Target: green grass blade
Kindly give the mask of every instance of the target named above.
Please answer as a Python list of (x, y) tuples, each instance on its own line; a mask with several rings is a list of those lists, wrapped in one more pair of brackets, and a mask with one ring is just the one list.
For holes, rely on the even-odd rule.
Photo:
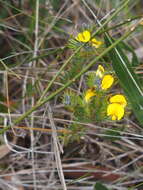
[[(121, 85), (124, 90), (126, 95), (128, 99), (131, 104), (131, 106), (136, 117), (142, 126), (143, 126), (143, 92), (141, 88), (141, 85), (138, 79), (136, 74), (135, 74), (127, 57), (123, 51), (122, 46), (119, 44), (109, 52), (109, 55), (112, 62), (113, 67)], [(106, 35), (105, 39), (107, 43), (108, 46), (112, 44), (115, 41), (108, 35)]]
[(132, 66), (138, 66), (140, 63), (136, 54), (131, 46), (126, 44), (127, 43), (121, 42), (120, 44), (121, 48), (126, 50), (127, 52), (131, 53), (132, 56), (131, 63)]
[(94, 190), (110, 190), (102, 184), (103, 183), (97, 182), (94, 187)]

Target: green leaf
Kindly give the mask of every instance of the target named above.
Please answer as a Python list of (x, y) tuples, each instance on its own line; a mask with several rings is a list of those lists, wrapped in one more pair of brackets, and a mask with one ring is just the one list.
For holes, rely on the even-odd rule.
[(50, 2), (52, 5), (54, 10), (57, 11), (60, 9), (60, 4), (61, 6), (60, 0), (50, 0)]
[(103, 183), (97, 182), (95, 185), (93, 190), (111, 190), (109, 189), (102, 184)]
[[(131, 106), (136, 117), (142, 126), (143, 126), (143, 93), (140, 82), (137, 77), (137, 76), (134, 72), (128, 59), (123, 50), (121, 45), (119, 44), (109, 52), (109, 55), (112, 62), (113, 67), (121, 85), (128, 99), (131, 104)], [(107, 33), (105, 38), (107, 46), (110, 46), (114, 41)]]
[(7, 113), (8, 112), (8, 108), (5, 104), (7, 101), (5, 97), (4, 97), (2, 93), (0, 93), (0, 112), (3, 113)]
[(137, 56), (132, 47), (128, 45), (124, 42), (122, 41), (120, 44), (121, 48), (122, 48), (131, 53), (132, 54), (132, 58), (131, 65), (134, 66), (138, 66), (140, 64)]

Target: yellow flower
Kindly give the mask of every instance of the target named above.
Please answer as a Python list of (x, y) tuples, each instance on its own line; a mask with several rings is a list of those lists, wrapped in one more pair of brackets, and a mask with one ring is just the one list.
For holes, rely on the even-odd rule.
[(108, 90), (106, 89), (110, 88), (114, 81), (114, 79), (112, 75), (105, 75), (102, 80), (101, 84), (101, 88), (104, 90)]
[(80, 42), (89, 42), (91, 37), (91, 35), (90, 31), (86, 30), (78, 34), (76, 38), (75, 39)]
[(99, 65), (96, 72), (96, 76), (99, 76), (97, 77), (102, 78), (105, 71), (103, 67), (104, 66)]
[(91, 89), (89, 89), (86, 91), (84, 99), (85, 99), (86, 103), (88, 103), (90, 101), (91, 97), (95, 96), (95, 91), (92, 87)]
[(92, 40), (91, 38), (91, 43), (93, 47), (98, 48), (104, 43), (95, 39), (97, 38), (93, 38)]
[(117, 103), (123, 106), (124, 108), (127, 104), (127, 102), (124, 96), (120, 94), (118, 94), (113, 96), (109, 99), (110, 103)]
[(117, 103), (111, 103), (113, 104), (109, 104), (107, 108), (107, 116), (111, 116), (111, 119), (114, 120), (120, 120), (124, 115), (124, 110), (123, 106)]

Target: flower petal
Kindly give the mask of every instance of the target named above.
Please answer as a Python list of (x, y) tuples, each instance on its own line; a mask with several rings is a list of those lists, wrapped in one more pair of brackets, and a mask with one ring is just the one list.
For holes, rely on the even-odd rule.
[(76, 38), (74, 38), (78, 41), (83, 42), (89, 42), (91, 37), (90, 31), (86, 30), (78, 34)]
[(101, 88), (104, 90), (106, 90), (111, 87), (114, 81), (114, 79), (112, 75), (105, 75), (102, 80), (101, 84)]
[(105, 71), (103, 66), (101, 65), (99, 65), (96, 72), (96, 76), (99, 76), (97, 77), (102, 78)]
[(85, 94), (85, 97), (84, 98), (87, 104), (89, 101), (90, 101), (91, 97), (95, 96), (95, 90), (93, 89), (88, 89)]
[(124, 115), (124, 110), (123, 106), (120, 106), (122, 105), (115, 103), (111, 103), (113, 104), (109, 104), (107, 108), (107, 116), (111, 116), (111, 119), (114, 120), (120, 120)]
[(104, 43), (101, 41), (99, 41), (95, 38), (94, 37), (91, 41), (92, 46), (96, 48), (98, 48)]
[(119, 94), (112, 96), (109, 101), (111, 102), (109, 103), (117, 103), (123, 106), (124, 108), (127, 104), (127, 102), (124, 96), (120, 94)]

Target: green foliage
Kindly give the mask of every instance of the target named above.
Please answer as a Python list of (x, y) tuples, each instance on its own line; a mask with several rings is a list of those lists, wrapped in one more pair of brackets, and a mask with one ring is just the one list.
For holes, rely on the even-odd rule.
[(64, 103), (66, 108), (72, 112), (73, 112), (74, 118), (76, 121), (81, 122), (99, 122), (104, 120), (107, 118), (106, 114), (106, 110), (108, 102), (107, 100), (107, 96), (103, 95), (106, 93), (102, 91), (98, 91), (96, 92), (96, 96), (93, 96), (89, 102), (87, 102), (85, 101), (86, 91), (84, 91), (81, 95), (77, 95), (76, 93), (67, 91), (67, 92), (64, 93), (63, 98), (63, 103)]
[[(80, 123), (85, 122), (85, 123), (94, 122), (101, 122), (107, 119), (107, 115), (108, 97), (108, 90), (103, 90), (101, 87), (101, 79), (100, 78), (100, 82), (96, 82), (99, 81), (99, 77), (97, 76), (96, 72), (89, 72), (87, 77), (86, 84), (89, 88), (90, 89), (84, 89), (82, 93), (77, 95), (77, 93), (70, 90), (65, 91), (63, 98), (62, 98), (66, 108), (67, 109), (72, 113), (72, 118), (73, 116), (74, 120)], [(73, 135), (75, 140), (79, 139), (80, 134), (81, 136), (81, 131), (84, 131), (84, 127), (82, 125), (76, 124), (76, 126), (71, 125), (70, 128), (71, 132), (70, 134), (66, 134), (66, 142), (71, 139), (71, 133), (76, 135)], [(108, 73), (107, 71), (104, 73)]]
[(52, 5), (54, 10), (57, 11), (58, 11), (61, 5), (60, 1), (62, 0), (50, 0), (50, 1)]
[[(127, 50), (126, 51), (131, 53), (132, 57), (131, 64), (133, 66), (138, 66), (140, 64), (137, 56), (132, 47), (127, 44), (126, 43), (122, 41), (120, 44), (120, 48), (123, 50)], [(125, 60), (128, 61), (128, 59)]]
[(93, 190), (112, 190), (108, 188), (101, 183), (99, 182), (98, 181), (95, 185)]
[(67, 108), (72, 110), (73, 109), (79, 104), (79, 106), (82, 102), (82, 101), (81, 97), (76, 95), (75, 92), (70, 91), (66, 91), (63, 96), (63, 102)]
[(3, 95), (4, 94), (0, 93), (0, 112), (3, 113), (7, 113), (8, 112), (8, 108), (6, 104), (7, 100), (6, 99)]
[(100, 0), (94, 0), (95, 2), (95, 3), (99, 4), (100, 2)]
[(36, 89), (35, 86), (30, 83), (27, 84), (27, 88), (26, 95), (28, 96), (32, 96), (36, 93)]
[[(90, 72), (87, 77), (87, 85), (90, 89), (91, 88), (95, 85), (96, 80), (97, 82), (96, 77), (96, 72), (92, 71), (94, 72)], [(99, 82), (100, 82), (100, 81), (99, 80)]]
[(79, 47), (80, 47), (81, 44), (76, 40), (71, 38), (72, 39), (69, 39), (67, 46), (69, 48), (75, 50)]
[(76, 76), (80, 71), (83, 67), (82, 58), (81, 59), (74, 62), (68, 67), (67, 66), (66, 72), (65, 70), (63, 77), (62, 75), (62, 79), (61, 82), (64, 83), (65, 83)]

